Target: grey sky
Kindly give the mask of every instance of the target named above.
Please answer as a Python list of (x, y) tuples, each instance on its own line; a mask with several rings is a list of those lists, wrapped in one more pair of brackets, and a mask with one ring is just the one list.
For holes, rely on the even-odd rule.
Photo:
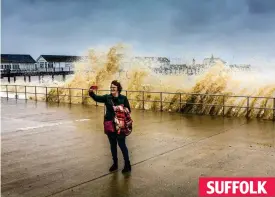
[(120, 42), (131, 44), (138, 55), (154, 55), (172, 57), (180, 57), (189, 61), (194, 57), (200, 60), (213, 54), (233, 63), (249, 63), (253, 64), (275, 66), (275, 0), (138, 0), (29, 0), (2, 0), (2, 23), (1, 34), (2, 44), (1, 49), (3, 53), (18, 53), (31, 54), (35, 59), (41, 54), (80, 54), (91, 47), (102, 45), (110, 45)]

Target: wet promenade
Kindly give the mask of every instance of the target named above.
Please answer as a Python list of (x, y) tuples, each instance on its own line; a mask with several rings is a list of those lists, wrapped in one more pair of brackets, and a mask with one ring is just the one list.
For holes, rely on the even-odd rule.
[(134, 110), (132, 114), (134, 121), (134, 130), (127, 140), (132, 165), (132, 173), (124, 175), (120, 172), (123, 167), (122, 156), (119, 147), (119, 171), (112, 173), (107, 172), (112, 162), (107, 138), (103, 132), (103, 107), (60, 104), (49, 104), (42, 102), (37, 102), (21, 100), (8, 100), (1, 98), (1, 147), (2, 151), (1, 156), (2, 179), (1, 184), (2, 196), (23, 197), (44, 197), (48, 196), (59, 197), (91, 197), (104, 196), (108, 197), (135, 196), (153, 197), (158, 196), (179, 196), (192, 197), (198, 196), (198, 177), (203, 176), (275, 176), (275, 123), (270, 121), (247, 120), (240, 118), (231, 118), (183, 115), (178, 113), (165, 113)]

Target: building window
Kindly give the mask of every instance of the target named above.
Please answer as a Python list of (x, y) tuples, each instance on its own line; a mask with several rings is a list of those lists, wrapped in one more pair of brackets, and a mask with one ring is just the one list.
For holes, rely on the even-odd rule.
[(40, 62), (40, 64), (39, 62), (40, 68), (44, 68), (44, 62)]
[(11, 69), (11, 65), (4, 65), (4, 69)]
[(3, 69), (3, 65), (1, 65), (1, 69)]
[(19, 65), (12, 65), (13, 69), (15, 70), (19, 70)]
[(53, 63), (51, 62), (48, 63), (48, 68), (53, 68)]

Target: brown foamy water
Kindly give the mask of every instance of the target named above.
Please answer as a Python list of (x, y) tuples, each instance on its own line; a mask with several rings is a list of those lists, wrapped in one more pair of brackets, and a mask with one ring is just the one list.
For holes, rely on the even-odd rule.
[[(273, 110), (260, 110), (262, 109), (248, 110), (245, 108), (237, 108), (247, 106), (247, 98), (243, 97), (230, 97), (240, 95), (262, 97), (275, 97), (275, 75), (272, 71), (264, 73), (256, 72), (228, 72), (228, 68), (220, 62), (201, 74), (192, 77), (185, 75), (159, 75), (153, 72), (150, 68), (156, 66), (156, 62), (146, 59), (138, 59), (132, 58), (129, 48), (122, 45), (117, 45), (104, 52), (99, 52), (95, 50), (89, 50), (87, 54), (88, 60), (84, 62), (76, 62), (75, 65), (76, 70), (74, 75), (64, 83), (46, 84), (48, 86), (56, 86), (60, 87), (58, 93), (56, 88), (48, 89), (48, 102), (54, 102), (58, 101), (63, 102), (93, 104), (92, 99), (88, 97), (88, 88), (92, 85), (97, 85), (100, 90), (107, 90), (105, 91), (100, 91), (99, 94), (107, 94), (112, 80), (118, 80), (122, 83), (123, 89), (128, 90), (127, 95), (133, 108), (160, 109), (161, 105), (158, 101), (163, 100), (162, 109), (166, 111), (180, 111), (188, 113), (236, 116), (245, 116), (248, 112), (249, 117), (255, 117), (263, 119), (273, 119)], [(256, 107), (273, 108), (275, 99), (249, 98), (249, 107)], [(38, 100), (47, 100), (42, 94), (38, 96)], [(80, 90), (70, 90), (62, 88), (80, 88)], [(162, 92), (179, 93), (175, 94), (157, 93)], [(221, 96), (208, 96), (210, 94), (215, 94)], [(132, 91), (145, 91), (145, 93), (141, 92), (129, 92)], [(143, 98), (149, 102), (142, 102)], [(45, 92), (45, 89), (41, 89), (40, 92)], [(196, 94), (208, 94), (208, 95), (194, 95)], [(189, 103), (196, 103), (199, 105), (193, 105)], [(190, 95), (183, 93), (195, 93)], [(223, 104), (229, 107), (222, 107)], [(125, 90), (122, 94), (126, 94)], [(234, 105), (238, 107), (230, 107)], [(85, 98), (82, 98), (82, 93)]]

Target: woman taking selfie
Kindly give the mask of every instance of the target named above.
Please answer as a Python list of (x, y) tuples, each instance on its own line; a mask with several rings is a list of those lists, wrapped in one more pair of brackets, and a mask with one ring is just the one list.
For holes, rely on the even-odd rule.
[[(110, 86), (111, 94), (107, 94), (102, 96), (96, 95), (94, 92), (94, 86), (90, 87), (89, 94), (92, 99), (97, 102), (104, 103), (106, 107), (106, 113), (104, 117), (104, 129), (105, 133), (108, 137), (110, 144), (111, 151), (113, 160), (113, 164), (109, 170), (110, 172), (114, 171), (118, 169), (117, 146), (117, 142), (123, 154), (125, 165), (122, 171), (123, 173), (131, 171), (131, 166), (129, 158), (128, 149), (125, 142), (126, 136), (130, 134), (131, 130), (131, 121), (128, 120), (129, 124), (126, 123), (125, 119), (131, 120), (130, 116), (131, 108), (128, 100), (126, 96), (121, 95), (122, 87), (120, 83), (116, 80), (112, 81)], [(118, 117), (120, 113), (122, 115), (119, 119)], [(130, 125), (129, 128), (127, 125)]]

